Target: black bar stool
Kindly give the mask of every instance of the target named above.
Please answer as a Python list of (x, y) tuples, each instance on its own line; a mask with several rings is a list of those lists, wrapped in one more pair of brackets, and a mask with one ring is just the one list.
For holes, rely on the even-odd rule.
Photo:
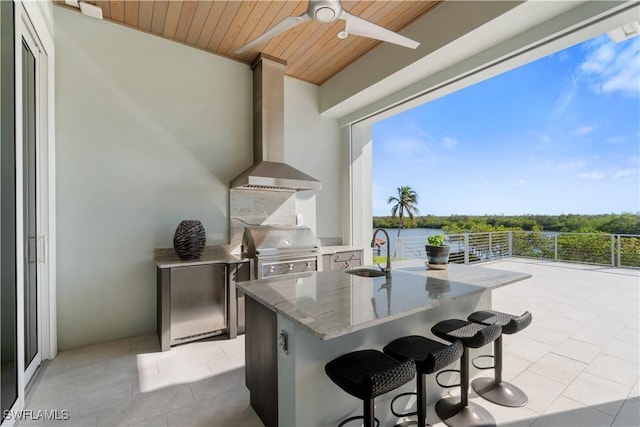
[[(417, 379), (416, 392), (401, 393), (394, 397), (391, 403), (391, 411), (395, 416), (402, 417), (417, 415), (417, 427), (426, 427), (427, 403), (427, 375), (441, 370), (457, 361), (463, 355), (463, 345), (459, 340), (448, 345), (420, 336), (413, 335), (394, 340), (382, 349), (385, 353), (399, 360), (412, 359), (416, 365)], [(396, 413), (392, 407), (397, 398), (413, 394), (417, 395), (417, 411), (403, 414)]]
[[(502, 380), (502, 368), (503, 364), (502, 347), (502, 335), (494, 341), (494, 356), (488, 355), (478, 356), (478, 358), (485, 357), (493, 357), (494, 361), (494, 366), (484, 367), (477, 366), (474, 362), (474, 366), (479, 369), (489, 369), (494, 368), (494, 378), (477, 378), (472, 381), (471, 386), (476, 393), (485, 399), (492, 402), (503, 406), (514, 407), (524, 406), (528, 402), (528, 398), (524, 392), (514, 385)], [(530, 325), (532, 320), (532, 316), (530, 312), (526, 311), (522, 315), (518, 316), (500, 312), (490, 310), (486, 311), (477, 311), (468, 316), (468, 320), (475, 323), (485, 325), (501, 325), (503, 334), (515, 334)]]
[(379, 422), (374, 416), (374, 398), (390, 391), (394, 390), (412, 380), (415, 374), (415, 362), (411, 359), (400, 361), (377, 350), (370, 349), (351, 352), (338, 357), (325, 365), (325, 372), (332, 381), (347, 393), (363, 401), (363, 415), (351, 417), (344, 420), (337, 427), (341, 427), (348, 422), (358, 419), (364, 419), (364, 427), (368, 427), (379, 426)]
[(451, 319), (439, 322), (430, 329), (434, 335), (450, 342), (460, 340), (464, 347), (460, 368), (461, 379), (460, 383), (461, 391), (460, 401), (453, 397), (449, 397), (439, 400), (436, 404), (435, 408), (438, 415), (446, 425), (456, 427), (496, 427), (496, 420), (487, 410), (476, 404), (468, 401), (469, 383), (469, 348), (478, 348), (496, 340), (501, 334), (501, 327), (498, 325), (484, 326), (458, 319)]

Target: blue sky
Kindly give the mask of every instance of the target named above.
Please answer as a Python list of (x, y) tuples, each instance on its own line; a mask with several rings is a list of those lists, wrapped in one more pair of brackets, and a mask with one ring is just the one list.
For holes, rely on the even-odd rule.
[(418, 192), (420, 215), (483, 214), (587, 214), (640, 212), (640, 36), (616, 44), (604, 35), (377, 123), (373, 127), (373, 215), (390, 215), (388, 197), (397, 194), (397, 186), (408, 185)]

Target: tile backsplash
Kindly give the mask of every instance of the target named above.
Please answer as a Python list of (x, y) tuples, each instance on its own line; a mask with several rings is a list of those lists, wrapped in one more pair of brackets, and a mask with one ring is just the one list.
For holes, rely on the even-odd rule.
[(296, 209), (295, 191), (277, 191), (246, 189), (242, 188), (236, 189), (232, 188), (229, 196), (230, 206), (230, 244), (229, 253), (240, 253), (243, 233), (245, 225), (262, 225), (266, 224), (277, 225), (296, 225)]

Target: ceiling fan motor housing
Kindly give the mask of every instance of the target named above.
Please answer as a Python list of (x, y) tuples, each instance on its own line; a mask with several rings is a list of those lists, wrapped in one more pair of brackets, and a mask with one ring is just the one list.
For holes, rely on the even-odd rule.
[(311, 0), (309, 3), (307, 14), (317, 22), (324, 23), (328, 23), (339, 19), (343, 11), (340, 0), (319, 0), (315, 1)]

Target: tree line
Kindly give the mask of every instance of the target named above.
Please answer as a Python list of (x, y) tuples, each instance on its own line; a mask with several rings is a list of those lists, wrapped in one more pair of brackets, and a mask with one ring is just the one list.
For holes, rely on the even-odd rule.
[(527, 231), (543, 231), (593, 233), (626, 234), (633, 234), (640, 235), (640, 214), (623, 213), (618, 214), (581, 215), (577, 214), (547, 215), (519, 215), (515, 216), (501, 215), (482, 215), (478, 216), (462, 215), (439, 216), (431, 215), (404, 218), (396, 216), (379, 216), (373, 217), (373, 228), (398, 228), (403, 221), (403, 228), (428, 228), (441, 229), (450, 234), (481, 232), (518, 230)]

